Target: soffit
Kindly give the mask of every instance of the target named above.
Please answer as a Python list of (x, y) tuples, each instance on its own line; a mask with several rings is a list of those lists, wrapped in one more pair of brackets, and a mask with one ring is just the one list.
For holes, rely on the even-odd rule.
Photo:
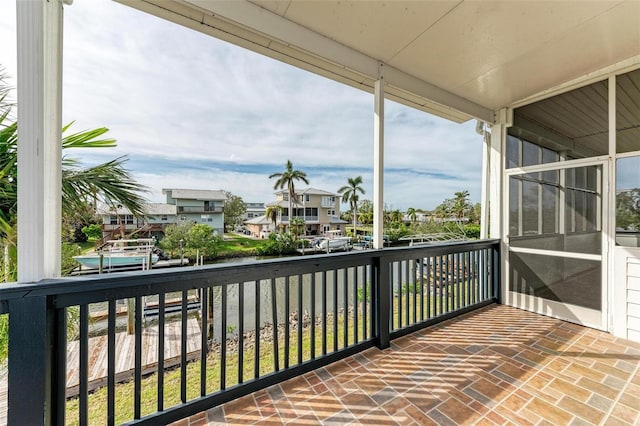
[(135, 7), (302, 68), (367, 91), (372, 91), (373, 83), (378, 77), (378, 62), (383, 62), (388, 98), (457, 121), (463, 121), (472, 117), (493, 121), (488, 112), (517, 103), (536, 94), (640, 54), (640, 2), (629, 0), (589, 2), (426, 1), (420, 2), (398, 0), (390, 2), (340, 1), (256, 0), (248, 1), (164, 0), (117, 0)]

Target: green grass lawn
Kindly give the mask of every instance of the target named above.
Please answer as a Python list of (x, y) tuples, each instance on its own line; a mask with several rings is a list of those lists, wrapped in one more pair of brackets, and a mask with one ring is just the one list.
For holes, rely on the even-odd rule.
[(264, 243), (264, 241), (254, 239), (237, 235), (229, 235), (227, 234), (224, 240), (220, 243), (218, 251), (218, 256), (223, 256), (236, 255), (240, 254), (249, 256), (254, 254), (257, 247)]

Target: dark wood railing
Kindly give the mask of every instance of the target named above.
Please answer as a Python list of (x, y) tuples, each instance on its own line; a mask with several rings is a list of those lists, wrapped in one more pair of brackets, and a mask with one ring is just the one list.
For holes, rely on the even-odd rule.
[[(387, 348), (393, 338), (499, 300), (499, 244), (493, 240), (322, 255), (261, 261), (247, 264), (228, 264), (55, 280), (26, 285), (7, 285), (0, 289), (0, 313), (9, 313), (8, 424), (89, 424), (95, 388), (106, 385), (105, 417), (100, 423), (167, 424), (373, 347)], [(133, 345), (127, 350), (116, 346), (118, 333), (126, 333), (118, 314), (128, 306)], [(92, 338), (105, 343), (104, 377), (99, 381), (91, 375), (100, 361), (89, 357), (97, 345)], [(118, 406), (122, 386), (132, 386), (131, 410)], [(122, 371), (116, 364), (129, 354), (133, 356), (132, 368)], [(156, 361), (146, 365), (142, 355), (152, 351)], [(189, 324), (197, 324), (199, 332), (190, 334)], [(176, 345), (178, 351), (167, 356), (169, 345)], [(169, 325), (180, 332), (168, 336)], [(167, 383), (173, 373), (177, 386)], [(143, 396), (151, 387), (153, 398)]]

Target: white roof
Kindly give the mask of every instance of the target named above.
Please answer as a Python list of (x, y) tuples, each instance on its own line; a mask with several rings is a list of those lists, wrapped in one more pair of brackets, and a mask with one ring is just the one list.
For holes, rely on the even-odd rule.
[(638, 61), (640, 53), (640, 0), (564, 1), (473, 1), (338, 1), (247, 0), (225, 1), (170, 0), (117, 0), (133, 7), (360, 89), (372, 92), (376, 80), (383, 74), (386, 98), (459, 122), (475, 117), (488, 122), (494, 122), (493, 111), (515, 104), (542, 92), (626, 60)]
[(265, 217), (267, 216), (261, 215), (263, 216), (256, 217), (245, 221), (244, 223), (247, 224), (252, 224), (259, 225), (272, 223), (273, 222)]
[[(305, 189), (296, 189), (295, 191), (296, 195), (302, 195), (306, 194), (315, 195), (319, 195), (338, 196), (338, 194), (323, 190), (319, 189), (311, 188), (307, 188)], [(288, 193), (288, 190), (286, 188), (275, 192), (275, 194), (286, 193)]]
[(227, 199), (226, 194), (221, 190), (210, 190), (188, 189), (162, 189), (163, 194), (168, 194), (166, 193), (171, 192), (171, 197), (175, 199), (207, 200), (219, 200), (223, 201)]

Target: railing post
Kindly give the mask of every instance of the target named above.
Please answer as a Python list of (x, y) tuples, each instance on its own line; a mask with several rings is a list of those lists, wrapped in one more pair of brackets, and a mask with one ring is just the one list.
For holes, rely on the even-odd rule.
[(492, 252), (492, 268), (491, 272), (493, 296), (497, 303), (501, 303), (500, 273), (501, 269), (500, 254), (500, 243), (493, 245)]
[(48, 425), (56, 423), (55, 391), (56, 387), (52, 373), (54, 364), (54, 343), (55, 317), (52, 310), (47, 308), (47, 296), (38, 296), (10, 300), (9, 308), (8, 401), (8, 424), (15, 425)]
[(390, 347), (390, 306), (391, 302), (390, 297), (389, 263), (379, 255), (374, 257), (374, 279), (376, 306), (375, 313), (375, 318), (377, 341), (378, 348), (383, 349)]

